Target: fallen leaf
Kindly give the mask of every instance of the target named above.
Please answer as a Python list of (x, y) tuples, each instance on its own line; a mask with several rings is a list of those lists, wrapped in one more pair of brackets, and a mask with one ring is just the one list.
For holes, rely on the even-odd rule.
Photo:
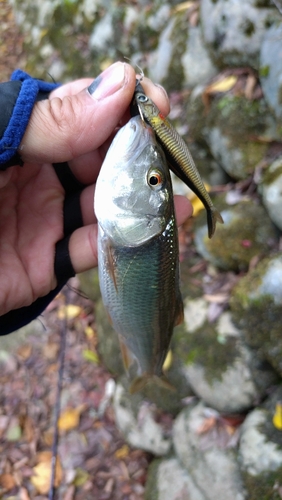
[(16, 482), (14, 478), (11, 474), (5, 473), (0, 475), (0, 483), (1, 487), (8, 491), (12, 489), (16, 486)]
[(282, 405), (280, 402), (276, 404), (275, 412), (273, 418), (273, 424), (277, 430), (282, 430)]
[(227, 92), (227, 91), (231, 90), (237, 81), (237, 76), (231, 75), (230, 75), (207, 86), (205, 90), (205, 93), (210, 94)]
[(79, 468), (76, 471), (75, 479), (74, 479), (73, 483), (76, 487), (83, 486), (88, 480), (89, 476), (88, 472), (83, 469)]
[(197, 430), (197, 434), (200, 435), (206, 433), (216, 426), (217, 420), (217, 418), (215, 417), (209, 417), (205, 419), (203, 423)]
[(172, 363), (173, 357), (171, 349), (170, 348), (165, 359), (162, 369), (165, 371), (166, 371), (170, 368)]
[(86, 326), (84, 331), (86, 336), (87, 336), (88, 339), (93, 339), (91, 338), (95, 337), (95, 332), (92, 327), (88, 325), (89, 326)]
[(69, 305), (64, 305), (59, 307), (57, 314), (58, 318), (62, 320), (63, 319), (67, 318), (68, 319), (73, 319), (77, 317), (81, 314), (82, 310), (83, 309), (79, 306), (71, 304), (67, 304)]
[(122, 447), (117, 450), (116, 449), (115, 455), (116, 459), (121, 460), (127, 457), (129, 453), (130, 449), (129, 449), (128, 445), (124, 444)]
[(15, 416), (11, 421), (6, 432), (6, 437), (7, 441), (15, 442), (20, 440), (22, 433), (21, 427), (19, 423), (19, 421)]
[(93, 351), (89, 349), (85, 349), (82, 351), (82, 355), (85, 360), (91, 362), (95, 364), (97, 364), (99, 363), (99, 359), (98, 355), (96, 351)]
[(24, 360), (26, 360), (31, 356), (32, 350), (32, 345), (23, 345), (17, 349), (17, 355)]
[(180, 3), (176, 5), (173, 9), (173, 13), (183, 12), (181, 11), (186, 10), (187, 10), (192, 7), (196, 6), (196, 2), (192, 1), (186, 1), (181, 3)]
[[(40, 494), (47, 494), (50, 488), (51, 477), (51, 473), (52, 453), (48, 451), (38, 453), (37, 458), (39, 463), (33, 468), (34, 475), (31, 478), (31, 482), (36, 489)], [(57, 455), (56, 465), (54, 485), (58, 487), (62, 480), (62, 469), (59, 458)]]
[(58, 421), (58, 427), (60, 431), (68, 431), (78, 427), (81, 413), (85, 409), (85, 405), (81, 405), (76, 408), (68, 408), (62, 412)]

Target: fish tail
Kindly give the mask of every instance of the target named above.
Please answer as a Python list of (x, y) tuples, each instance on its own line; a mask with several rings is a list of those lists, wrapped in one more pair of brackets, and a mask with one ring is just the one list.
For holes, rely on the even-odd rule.
[(176, 391), (176, 389), (167, 379), (164, 375), (160, 377), (156, 375), (152, 375), (148, 374), (144, 374), (135, 378), (131, 384), (129, 390), (130, 394), (133, 394), (142, 390), (149, 382), (153, 382), (161, 388), (164, 388), (171, 391)]
[(211, 239), (214, 234), (216, 227), (216, 222), (223, 223), (224, 223), (223, 219), (219, 211), (213, 206), (207, 210), (207, 217), (208, 231), (208, 235)]

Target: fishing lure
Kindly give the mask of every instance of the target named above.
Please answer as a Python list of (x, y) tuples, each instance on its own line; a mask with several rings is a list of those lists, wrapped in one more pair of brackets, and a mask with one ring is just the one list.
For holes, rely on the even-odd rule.
[(140, 114), (141, 118), (153, 128), (157, 139), (164, 151), (171, 170), (199, 197), (206, 209), (207, 215), (208, 235), (210, 239), (213, 235), (216, 228), (216, 222), (223, 223), (222, 216), (214, 206), (210, 197), (205, 187), (188, 148), (186, 144), (167, 118), (163, 115), (151, 99), (145, 93), (139, 79), (137, 79), (135, 91), (131, 107), (131, 111), (132, 115)]

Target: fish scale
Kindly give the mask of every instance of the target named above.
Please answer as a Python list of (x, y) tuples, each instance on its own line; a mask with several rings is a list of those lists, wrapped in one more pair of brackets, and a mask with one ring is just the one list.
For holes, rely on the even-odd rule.
[(171, 387), (162, 373), (162, 367), (169, 348), (174, 326), (183, 320), (183, 305), (179, 287), (179, 268), (178, 235), (174, 210), (172, 186), (169, 169), (163, 151), (157, 142), (152, 128), (141, 120), (139, 116), (131, 119), (117, 134), (109, 149), (97, 179), (95, 195), (95, 211), (98, 222), (98, 263), (100, 287), (103, 301), (114, 329), (118, 333), (126, 369), (130, 372), (130, 359), (137, 368), (137, 376), (131, 384), (131, 393), (139, 390), (151, 379), (166, 387)]

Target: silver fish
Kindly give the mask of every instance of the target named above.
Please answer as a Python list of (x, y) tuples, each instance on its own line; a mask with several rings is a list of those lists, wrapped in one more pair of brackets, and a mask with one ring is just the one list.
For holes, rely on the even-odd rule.
[(151, 377), (168, 387), (162, 372), (162, 367), (167, 354), (174, 326), (183, 320), (183, 306), (179, 285), (178, 238), (174, 209), (172, 187), (168, 166), (161, 148), (157, 143), (152, 128), (136, 116), (129, 121), (117, 134), (106, 156), (97, 181), (95, 195), (95, 211), (99, 226), (98, 243), (99, 278), (102, 298), (113, 326), (120, 338), (124, 361), (127, 369), (132, 358), (138, 366), (137, 377), (130, 386), (131, 393), (140, 390)]

